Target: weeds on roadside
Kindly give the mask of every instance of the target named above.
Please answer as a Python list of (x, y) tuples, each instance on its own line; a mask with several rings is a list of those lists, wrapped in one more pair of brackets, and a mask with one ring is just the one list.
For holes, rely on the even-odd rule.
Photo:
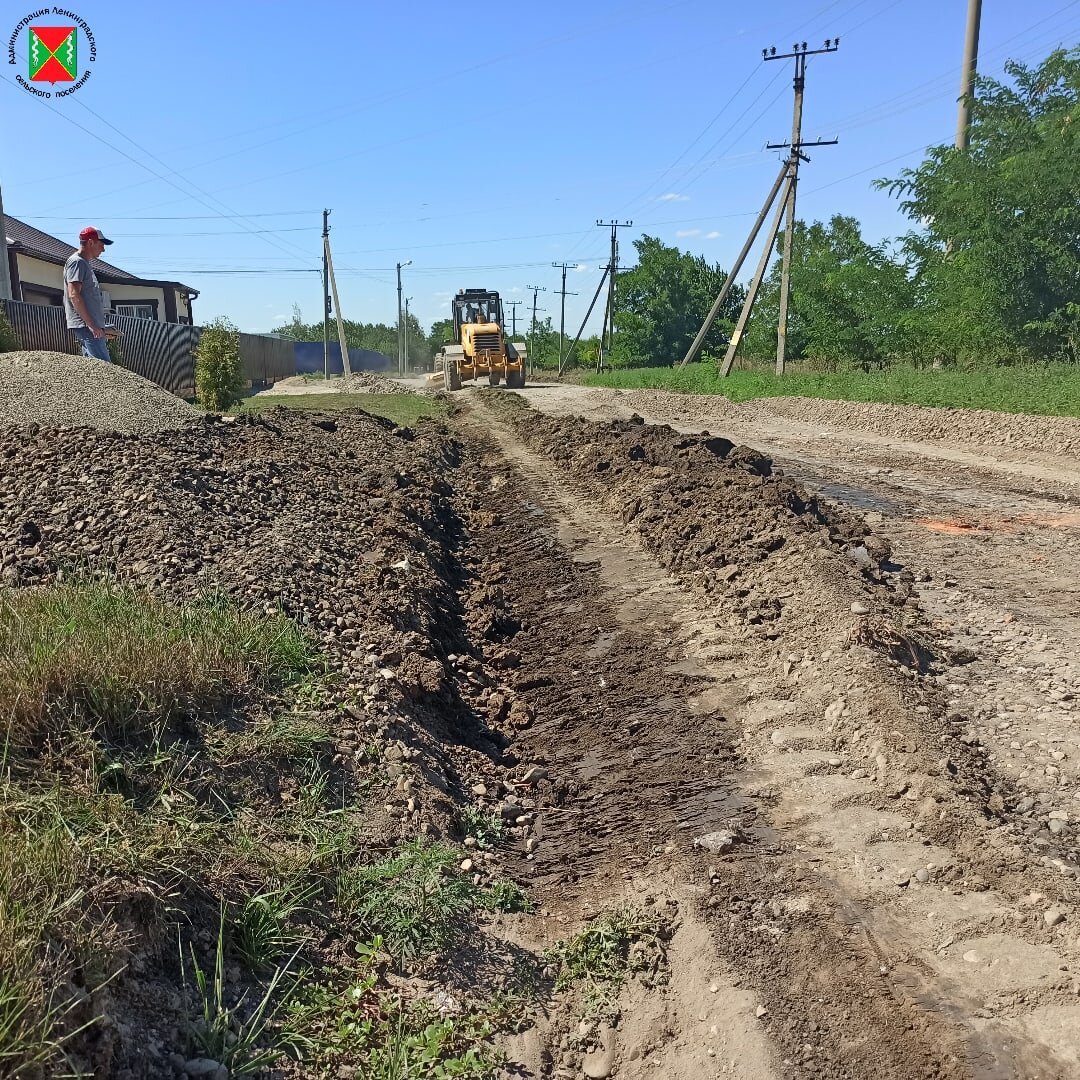
[(404, 845), (397, 854), (372, 865), (347, 871), (339, 878), (338, 901), (341, 910), (355, 920), (362, 936), (382, 935), (388, 952), (400, 963), (424, 959), (446, 951), (459, 940), (467, 921), (477, 904), (479, 891), (458, 869), (459, 854), (448, 847), (417, 840)]
[(260, 973), (269, 970), (285, 955), (296, 950), (308, 936), (306, 929), (295, 925), (294, 920), (310, 910), (309, 905), (318, 891), (317, 884), (302, 886), (296, 882), (265, 890), (244, 900), (232, 922), (230, 940), (237, 954), (251, 972)]
[(485, 909), (507, 913), (532, 911), (533, 905), (525, 890), (515, 882), (508, 880), (498, 880), (480, 894), (479, 903)]
[(480, 806), (468, 806), (461, 809), (458, 814), (458, 825), (463, 837), (470, 836), (475, 839), (478, 847), (482, 849), (491, 849), (504, 837), (505, 825), (500, 815), (486, 811)]
[[(200, 1014), (191, 1025), (191, 1037), (202, 1054), (227, 1066), (231, 1076), (250, 1075), (270, 1066), (289, 1051), (298, 1056), (309, 1043), (298, 1031), (281, 1023), (285, 1008), (298, 983), (284, 984), (298, 955), (295, 951), (285, 964), (277, 968), (259, 1000), (252, 1009), (245, 1009), (246, 994), (233, 1005), (226, 1004), (226, 983), (224, 969), (225, 937), (225, 919), (223, 911), (219, 926), (213, 973), (209, 975), (202, 969), (193, 946), (189, 950)], [(186, 988), (186, 966), (181, 954), (181, 964)]]
[(308, 1038), (307, 1061), (329, 1075), (344, 1069), (356, 1069), (355, 1075), (371, 1080), (490, 1080), (502, 1059), (489, 1044), (495, 1028), (486, 1010), (451, 1016), (441, 1015), (430, 1001), (411, 999), (381, 989), (375, 963), (383, 943), (375, 942), (357, 949), (362, 959), (359, 979), (343, 990), (319, 983), (309, 983), (288, 1006), (288, 1027), (305, 1032)]
[(654, 919), (642, 911), (629, 907), (623, 907), (595, 918), (569, 940), (552, 947), (543, 954), (544, 962), (556, 968), (556, 989), (561, 990), (580, 984), (587, 1007), (594, 1009), (602, 1006), (616, 995), (627, 974), (646, 969), (662, 957), (659, 928)]

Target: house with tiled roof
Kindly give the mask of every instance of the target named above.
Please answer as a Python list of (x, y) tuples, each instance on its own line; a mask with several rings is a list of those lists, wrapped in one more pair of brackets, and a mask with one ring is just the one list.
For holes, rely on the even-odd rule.
[[(13, 299), (46, 306), (63, 306), (63, 265), (76, 247), (4, 213), (3, 222)], [(193, 324), (192, 301), (200, 295), (197, 290), (180, 282), (138, 277), (102, 260), (93, 260), (93, 267), (113, 313), (169, 323)]]

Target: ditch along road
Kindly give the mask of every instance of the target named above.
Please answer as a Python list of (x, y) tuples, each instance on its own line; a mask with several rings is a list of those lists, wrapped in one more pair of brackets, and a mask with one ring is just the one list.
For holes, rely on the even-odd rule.
[[(497, 390), (464, 395), (457, 425), (470, 444), (486, 446), (470, 527), (477, 552), (489, 552), (488, 585), (514, 623), (514, 686), (531, 722), (514, 737), (515, 755), (542, 766), (547, 778), (531, 791), (532, 856), (516, 868), (541, 905), (551, 939), (615, 903), (644, 901), (674, 913), (666, 986), (629, 992), (617, 1028), (584, 1036), (541, 1025), (507, 1047), (526, 1075), (652, 1077), (1066, 1077), (1080, 1075), (1080, 917), (1076, 848), (1078, 735), (1073, 695), (1080, 687), (1076, 567), (1080, 540), (1068, 462), (1015, 460), (947, 447), (917, 447), (855, 432), (827, 438), (792, 421), (751, 433), (730, 422), (655, 427), (640, 422), (644, 407), (578, 388), (538, 388), (524, 395), (544, 416)], [(670, 400), (650, 418), (675, 421)], [(774, 464), (740, 442), (775, 453)]]

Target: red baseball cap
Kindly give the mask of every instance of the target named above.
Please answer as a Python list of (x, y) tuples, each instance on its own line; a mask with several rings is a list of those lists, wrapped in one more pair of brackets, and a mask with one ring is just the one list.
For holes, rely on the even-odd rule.
[(105, 237), (103, 233), (98, 229), (94, 227), (85, 227), (79, 234), (80, 241), (84, 241), (88, 239), (96, 239), (109, 246), (113, 241)]

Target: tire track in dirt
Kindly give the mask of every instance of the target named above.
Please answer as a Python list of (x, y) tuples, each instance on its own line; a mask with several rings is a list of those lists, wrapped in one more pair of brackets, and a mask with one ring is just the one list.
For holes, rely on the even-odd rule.
[[(586, 481), (561, 457), (558, 466), (524, 447), (488, 413), (482, 423), (518, 467), (544, 488), (567, 527), (602, 538), (595, 548), (606, 587), (638, 594), (653, 614), (675, 622), (657, 629), (723, 691), (724, 715), (741, 723), (743, 768), (736, 778), (729, 760), (694, 777), (708, 739), (683, 744), (684, 791), (699, 798), (711, 779), (722, 819), (749, 823), (753, 838), (745, 857), (716, 857), (711, 867), (688, 851), (688, 838), (653, 809), (664, 781), (638, 795), (637, 816), (669, 829), (679, 872), (709, 890), (704, 906), (721, 953), (764, 998), (762, 1024), (781, 1048), (783, 1076), (1069, 1076), (1076, 1058), (1076, 1044), (1058, 1037), (1077, 1018), (1068, 975), (1075, 960), (1068, 940), (1045, 923), (1038, 899), (1023, 907), (1021, 885), (1036, 879), (1051, 895), (1060, 882), (1026, 865), (1023, 874), (1002, 870), (1018, 853), (987, 823), (975, 781), (986, 765), (949, 734), (938, 695), (888, 669), (868, 650), (849, 647), (835, 624), (804, 640), (801, 655), (789, 635), (766, 647), (716, 623), (716, 598), (704, 605), (668, 580), (670, 607), (661, 608), (655, 562), (651, 575), (625, 563), (626, 529), (596, 511), (598, 505), (615, 511), (609, 489)], [(844, 592), (842, 577), (821, 583), (825, 593)], [(604, 441), (606, 431), (593, 426), (582, 441)], [(943, 743), (951, 758), (934, 757), (934, 745)], [(614, 766), (608, 759), (596, 775), (610, 775)]]

